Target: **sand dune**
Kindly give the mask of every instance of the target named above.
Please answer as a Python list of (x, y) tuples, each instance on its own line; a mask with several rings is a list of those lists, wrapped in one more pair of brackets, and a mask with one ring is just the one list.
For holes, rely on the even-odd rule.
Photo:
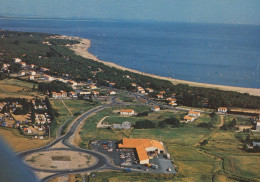
[(251, 95), (260, 96), (260, 89), (252, 88), (237, 87), (220, 85), (211, 84), (194, 82), (176, 79), (165, 77), (160, 76), (142, 72), (124, 67), (111, 62), (104, 61), (100, 60), (95, 56), (88, 52), (88, 49), (91, 45), (91, 41), (87, 39), (78, 39), (80, 40), (80, 44), (76, 44), (72, 46), (70, 46), (70, 49), (74, 51), (75, 53), (76, 54), (81, 56), (85, 58), (87, 58), (103, 63), (108, 66), (117, 68), (118, 69), (125, 70), (144, 75), (156, 78), (163, 80), (167, 80), (170, 81), (174, 84), (187, 84), (191, 86), (202, 87), (211, 88), (229, 91), (234, 91), (242, 93), (247, 93)]

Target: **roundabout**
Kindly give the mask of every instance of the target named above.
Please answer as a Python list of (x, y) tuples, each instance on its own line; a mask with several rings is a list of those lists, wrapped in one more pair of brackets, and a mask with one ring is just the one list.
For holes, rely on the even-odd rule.
[(75, 170), (86, 169), (93, 166), (97, 164), (98, 161), (97, 158), (84, 152), (79, 152), (75, 150), (69, 149), (64, 149), (62, 150), (58, 149), (60, 150), (55, 150), (38, 152), (27, 155), (24, 159), (29, 166), (34, 169), (41, 170), (57, 171), (64, 172), (70, 170)]

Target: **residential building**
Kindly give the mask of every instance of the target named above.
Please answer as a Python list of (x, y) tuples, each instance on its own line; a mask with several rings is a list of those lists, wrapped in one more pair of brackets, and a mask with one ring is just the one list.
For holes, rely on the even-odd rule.
[(98, 96), (99, 94), (99, 92), (97, 91), (92, 91), (92, 93), (94, 96)]
[(136, 83), (131, 83), (132, 86), (135, 87), (137, 86)]
[(74, 87), (78, 85), (77, 82), (73, 81), (74, 80), (69, 80), (67, 83), (72, 86)]
[(228, 109), (225, 107), (219, 107), (218, 110), (218, 112), (222, 114), (226, 114)]
[(112, 128), (117, 129), (131, 129), (131, 123), (127, 121), (126, 121), (121, 124), (112, 124)]
[(93, 89), (97, 89), (97, 86), (93, 85), (90, 85), (86, 88)]
[(77, 97), (77, 96), (76, 92), (71, 92), (73, 91), (69, 92), (69, 96), (72, 97)]
[(133, 113), (135, 113), (133, 109), (121, 109), (120, 111), (120, 115), (126, 115), (131, 116), (135, 114)]
[(31, 71), (30, 70), (29, 75), (35, 76), (36, 74), (36, 72), (35, 71)]
[(156, 107), (151, 108), (151, 111), (157, 112), (155, 111), (160, 111), (160, 107), (158, 106), (154, 106)]
[(109, 87), (115, 87), (115, 83), (109, 83)]
[(25, 67), (26, 65), (26, 63), (24, 62), (18, 62), (17, 65), (18, 63), (21, 67)]
[(196, 117), (200, 116), (200, 112), (195, 112), (197, 111), (190, 110), (188, 114), (189, 116)]
[(163, 99), (163, 95), (158, 94), (158, 95), (155, 96), (159, 99)]
[(54, 79), (54, 78), (48, 75), (44, 74), (42, 77), (43, 79), (49, 81), (53, 81)]
[(176, 102), (172, 101), (171, 100), (168, 104), (172, 106), (176, 106), (178, 104)]
[(28, 76), (29, 80), (34, 80), (34, 76), (30, 75), (29, 74), (29, 78)]
[(49, 71), (50, 71), (48, 68), (42, 67), (41, 66), (40, 71), (44, 72)]
[(108, 94), (111, 95), (115, 95), (116, 93), (116, 92), (112, 90), (113, 91), (108, 91)]
[(13, 63), (18, 63), (23, 61), (19, 58), (13, 58)]
[(19, 74), (20, 76), (24, 76), (25, 74), (24, 70), (23, 72), (22, 70)]
[(146, 88), (146, 91), (149, 93), (153, 93), (154, 90), (150, 88)]
[(184, 117), (184, 121), (187, 122), (193, 122), (195, 119), (195, 117), (189, 116), (188, 115)]
[(63, 97), (63, 98), (68, 96), (67, 92), (63, 91), (61, 91), (61, 97)]

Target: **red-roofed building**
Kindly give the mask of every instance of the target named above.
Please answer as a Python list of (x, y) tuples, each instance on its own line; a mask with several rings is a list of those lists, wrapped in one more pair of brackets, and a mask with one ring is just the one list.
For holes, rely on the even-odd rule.
[(163, 143), (155, 140), (145, 139), (131, 139), (125, 138), (118, 144), (118, 148), (126, 148), (135, 149), (139, 160), (140, 165), (141, 164), (149, 164), (149, 159), (148, 152), (160, 153), (164, 153), (165, 149), (164, 151)]

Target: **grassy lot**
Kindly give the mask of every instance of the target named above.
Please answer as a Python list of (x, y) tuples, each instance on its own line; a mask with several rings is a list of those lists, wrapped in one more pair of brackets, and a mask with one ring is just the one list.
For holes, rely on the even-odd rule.
[(36, 139), (31, 139), (27, 137), (25, 137), (19, 134), (19, 132), (15, 129), (11, 129), (7, 130), (2, 128), (0, 128), (0, 137), (2, 137), (11, 147), (14, 151), (18, 152), (25, 151), (30, 149), (37, 148), (43, 146), (44, 146), (52, 140), (50, 139), (46, 139), (42, 140)]
[[(221, 181), (238, 181), (245, 180), (250, 178), (257, 181), (259, 177), (260, 166), (258, 161), (260, 161), (260, 154), (248, 153), (241, 150), (243, 144), (239, 140), (232, 131), (222, 131), (217, 128), (208, 129), (197, 127), (196, 124), (203, 122), (210, 122), (211, 119), (208, 115), (202, 114), (194, 124), (187, 124), (183, 127), (177, 128), (172, 128), (140, 129), (135, 129), (122, 131), (118, 130), (100, 129), (96, 129), (96, 125), (99, 120), (105, 116), (109, 115), (113, 117), (109, 118), (115, 122), (119, 122), (122, 118), (110, 112), (116, 108), (110, 108), (102, 111), (88, 119), (87, 120), (83, 129), (81, 132), (82, 142), (82, 147), (89, 147), (89, 144), (92, 140), (99, 139), (118, 140), (124, 137), (133, 138), (146, 138), (160, 140), (164, 143), (174, 162), (177, 167), (178, 172), (177, 176), (159, 177), (152, 177), (146, 174), (142, 174), (122, 173), (118, 174), (114, 173), (102, 173), (102, 177), (98, 175), (95, 179), (90, 177), (90, 181), (145, 181), (212, 181), (216, 182)], [(175, 116), (179, 117), (187, 113), (177, 113), (170, 111), (150, 113), (148, 117), (154, 118), (154, 120), (161, 120), (167, 117)], [(210, 143), (200, 147), (200, 142), (205, 139)], [(225, 122), (232, 120), (234, 117), (227, 116)], [(124, 118), (130, 121), (134, 121), (136, 117)], [(235, 176), (237, 180), (233, 180)]]
[(87, 101), (81, 100), (64, 100), (65, 104), (69, 107), (72, 113), (75, 114), (79, 112), (84, 112), (90, 110), (92, 108), (97, 106), (98, 105), (100, 104), (95, 102), (92, 103)]
[[(37, 97), (35, 96), (39, 97), (42, 95), (38, 94), (40, 93), (34, 92), (32, 90), (34, 84), (32, 83), (27, 82), (15, 79), (6, 79), (0, 81), (1, 88), (0, 89), (0, 98), (11, 97), (18, 97), (31, 99)], [(37, 84), (36, 85), (35, 83), (35, 88), (37, 88)]]
[(215, 134), (211, 135), (211, 137), (208, 144), (202, 147), (207, 151), (207, 152), (216, 156), (223, 158), (224, 162), (225, 171), (230, 174), (245, 178), (249, 178), (260, 179), (259, 170), (260, 172), (260, 165), (258, 161), (260, 161), (260, 155), (256, 153), (249, 153), (242, 150), (242, 143), (235, 138), (233, 133), (229, 131), (222, 131), (218, 130)]
[(57, 116), (58, 125), (63, 123), (64, 122), (71, 116), (67, 109), (64, 105), (61, 100), (52, 100), (51, 103), (53, 107), (53, 108), (57, 110), (59, 114), (58, 118)]

